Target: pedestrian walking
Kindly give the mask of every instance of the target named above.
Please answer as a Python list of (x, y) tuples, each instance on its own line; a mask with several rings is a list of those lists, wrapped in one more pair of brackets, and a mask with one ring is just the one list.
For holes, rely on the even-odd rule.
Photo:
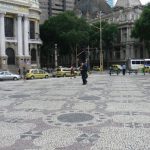
[(112, 66), (109, 67), (109, 73), (111, 77), (112, 71)]
[(74, 77), (75, 79), (75, 75), (74, 68), (72, 65), (70, 69), (71, 78)]
[(18, 72), (18, 74), (21, 75), (21, 69), (19, 67)]
[(87, 72), (88, 68), (87, 70), (87, 64), (86, 63), (82, 63), (81, 66), (81, 68), (80, 69), (83, 83), (83, 85), (85, 85), (87, 84), (87, 79), (88, 77)]
[(126, 65), (124, 64), (123, 63), (122, 70), (123, 75), (125, 75), (126, 71)]
[(26, 78), (26, 69), (27, 68), (23, 67), (23, 79), (25, 82)]

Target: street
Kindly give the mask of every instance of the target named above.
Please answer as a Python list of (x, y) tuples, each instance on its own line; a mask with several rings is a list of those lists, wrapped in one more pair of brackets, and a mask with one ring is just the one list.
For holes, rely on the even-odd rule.
[(71, 78), (55, 78), (35, 80), (19, 81), (4, 81), (0, 82), (0, 150), (150, 150), (150, 75), (146, 74), (145, 76), (141, 74), (135, 75), (111, 75), (103, 73), (105, 74), (90, 74), (88, 80), (88, 85), (82, 85), (81, 77)]

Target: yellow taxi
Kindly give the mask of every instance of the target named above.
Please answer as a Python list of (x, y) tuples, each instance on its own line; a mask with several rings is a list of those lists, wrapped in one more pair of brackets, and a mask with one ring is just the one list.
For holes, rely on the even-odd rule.
[(45, 71), (41, 69), (29, 69), (28, 71), (27, 69), (26, 77), (25, 75), (26, 79), (41, 79), (50, 77), (49, 73), (48, 73)]
[(149, 73), (150, 73), (150, 66), (146, 66), (142, 68), (142, 72)]
[(53, 76), (58, 77), (70, 77), (71, 75), (71, 70), (72, 69), (68, 68), (64, 67), (66, 68), (57, 68), (53, 75)]
[(117, 70), (122, 70), (122, 66), (118, 64), (113, 64), (112, 67)]
[(75, 76), (80, 76), (81, 74), (80, 68), (75, 68), (74, 71)]
[(93, 66), (93, 71), (101, 71), (101, 68), (98, 66)]

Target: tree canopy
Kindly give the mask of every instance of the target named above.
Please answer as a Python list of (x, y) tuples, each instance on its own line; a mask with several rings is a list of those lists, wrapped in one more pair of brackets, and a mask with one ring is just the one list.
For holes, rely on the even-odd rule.
[(135, 23), (134, 27), (132, 31), (132, 37), (137, 38), (139, 38), (142, 42), (142, 40), (146, 41), (150, 41), (150, 2), (149, 4), (145, 6), (142, 13), (140, 17)]
[(56, 43), (57, 43), (60, 49), (60, 53), (65, 54), (72, 53), (73, 49), (78, 45), (87, 43), (89, 40), (89, 35), (87, 31), (89, 27), (85, 20), (83, 18), (79, 18), (72, 12), (68, 11), (60, 14), (57, 16), (53, 16), (48, 19), (41, 27), (41, 39), (42, 39), (44, 44), (47, 45), (52, 46)]
[[(106, 22), (102, 22), (102, 26), (101, 24), (102, 30), (102, 40), (103, 48), (107, 49), (112, 47), (113, 43), (117, 37), (118, 31), (117, 25), (115, 24), (110, 24)], [(91, 45), (97, 47), (101, 46), (100, 45), (100, 22), (97, 22), (91, 25), (90, 36)]]
[[(54, 54), (54, 47), (55, 43), (57, 43), (60, 55), (66, 55), (75, 56), (75, 52), (76, 48), (80, 49), (81, 50), (85, 49), (89, 46), (93, 48), (99, 48), (100, 42), (100, 30), (99, 25), (100, 27), (100, 22), (95, 23), (91, 25), (83, 18), (78, 18), (75, 14), (75, 13), (71, 11), (67, 11), (56, 16), (51, 16), (42, 26), (41, 24), (40, 32), (41, 38), (43, 42), (42, 50), (42, 54), (43, 56), (44, 54), (48, 61), (49, 54), (50, 55)], [(107, 50), (111, 48), (115, 38), (116, 38), (117, 34), (117, 25), (114, 24), (110, 24), (106, 22), (102, 22), (102, 34), (103, 48), (107, 49)], [(95, 26), (96, 28), (93, 27)]]

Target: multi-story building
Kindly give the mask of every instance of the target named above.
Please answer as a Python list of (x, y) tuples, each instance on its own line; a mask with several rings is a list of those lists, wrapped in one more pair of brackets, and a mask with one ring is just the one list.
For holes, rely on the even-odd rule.
[(94, 0), (90, 1), (84, 0), (39, 0), (40, 4), (40, 7), (42, 12), (41, 17), (41, 24), (46, 20), (47, 20), (49, 16), (53, 16), (65, 11), (70, 10), (74, 11), (79, 15), (83, 16), (87, 18), (95, 18), (98, 14), (100, 10), (104, 13), (109, 13), (110, 11), (110, 7), (106, 2), (105, 0)]
[(147, 57), (148, 54), (146, 52), (143, 48), (142, 42), (141, 44), (139, 41), (131, 37), (132, 28), (133, 28), (135, 22), (140, 16), (142, 12), (143, 8), (141, 3), (140, 0), (118, 0), (114, 8), (114, 10), (112, 14), (109, 15), (111, 16), (106, 16), (106, 18), (105, 18), (107, 21), (119, 24), (119, 35), (118, 42), (114, 45), (114, 49), (111, 51), (110, 52), (110, 61), (113, 62), (118, 62), (118, 61), (122, 62), (126, 62), (128, 59), (133, 58), (143, 58)]
[(39, 57), (40, 57), (39, 52), (39, 48), (42, 42), (41, 41), (39, 37), (39, 29), (40, 13), (38, 0), (1, 0), (0, 3), (0, 69), (4, 69), (15, 70), (16, 68), (31, 67), (31, 65), (38, 66), (40, 66)]
[[(102, 16), (102, 20), (106, 21), (110, 23), (114, 23), (118, 24), (119, 33), (118, 36), (118, 40), (114, 45), (114, 47), (110, 50), (109, 51), (109, 62), (112, 63), (125, 63), (128, 59), (133, 58), (148, 58), (150, 57), (150, 53), (143, 48), (143, 43), (141, 42), (137, 39), (132, 38), (131, 35), (132, 29), (136, 20), (140, 17), (141, 13), (142, 13), (143, 7), (140, 1), (141, 0), (117, 0), (117, 2), (114, 8), (113, 7), (113, 12)], [(106, 53), (105, 49), (104, 52), (105, 53)]]
[(75, 2), (75, 0), (39, 0), (40, 4), (40, 7), (42, 12), (41, 19), (41, 23), (42, 23), (46, 20), (47, 20), (49, 16), (54, 16), (62, 12), (69, 10), (74, 10)]
[(40, 5), (41, 15), (40, 24), (43, 24), (45, 20), (47, 20), (49, 16), (49, 8), (50, 4), (49, 0), (39, 0)]

